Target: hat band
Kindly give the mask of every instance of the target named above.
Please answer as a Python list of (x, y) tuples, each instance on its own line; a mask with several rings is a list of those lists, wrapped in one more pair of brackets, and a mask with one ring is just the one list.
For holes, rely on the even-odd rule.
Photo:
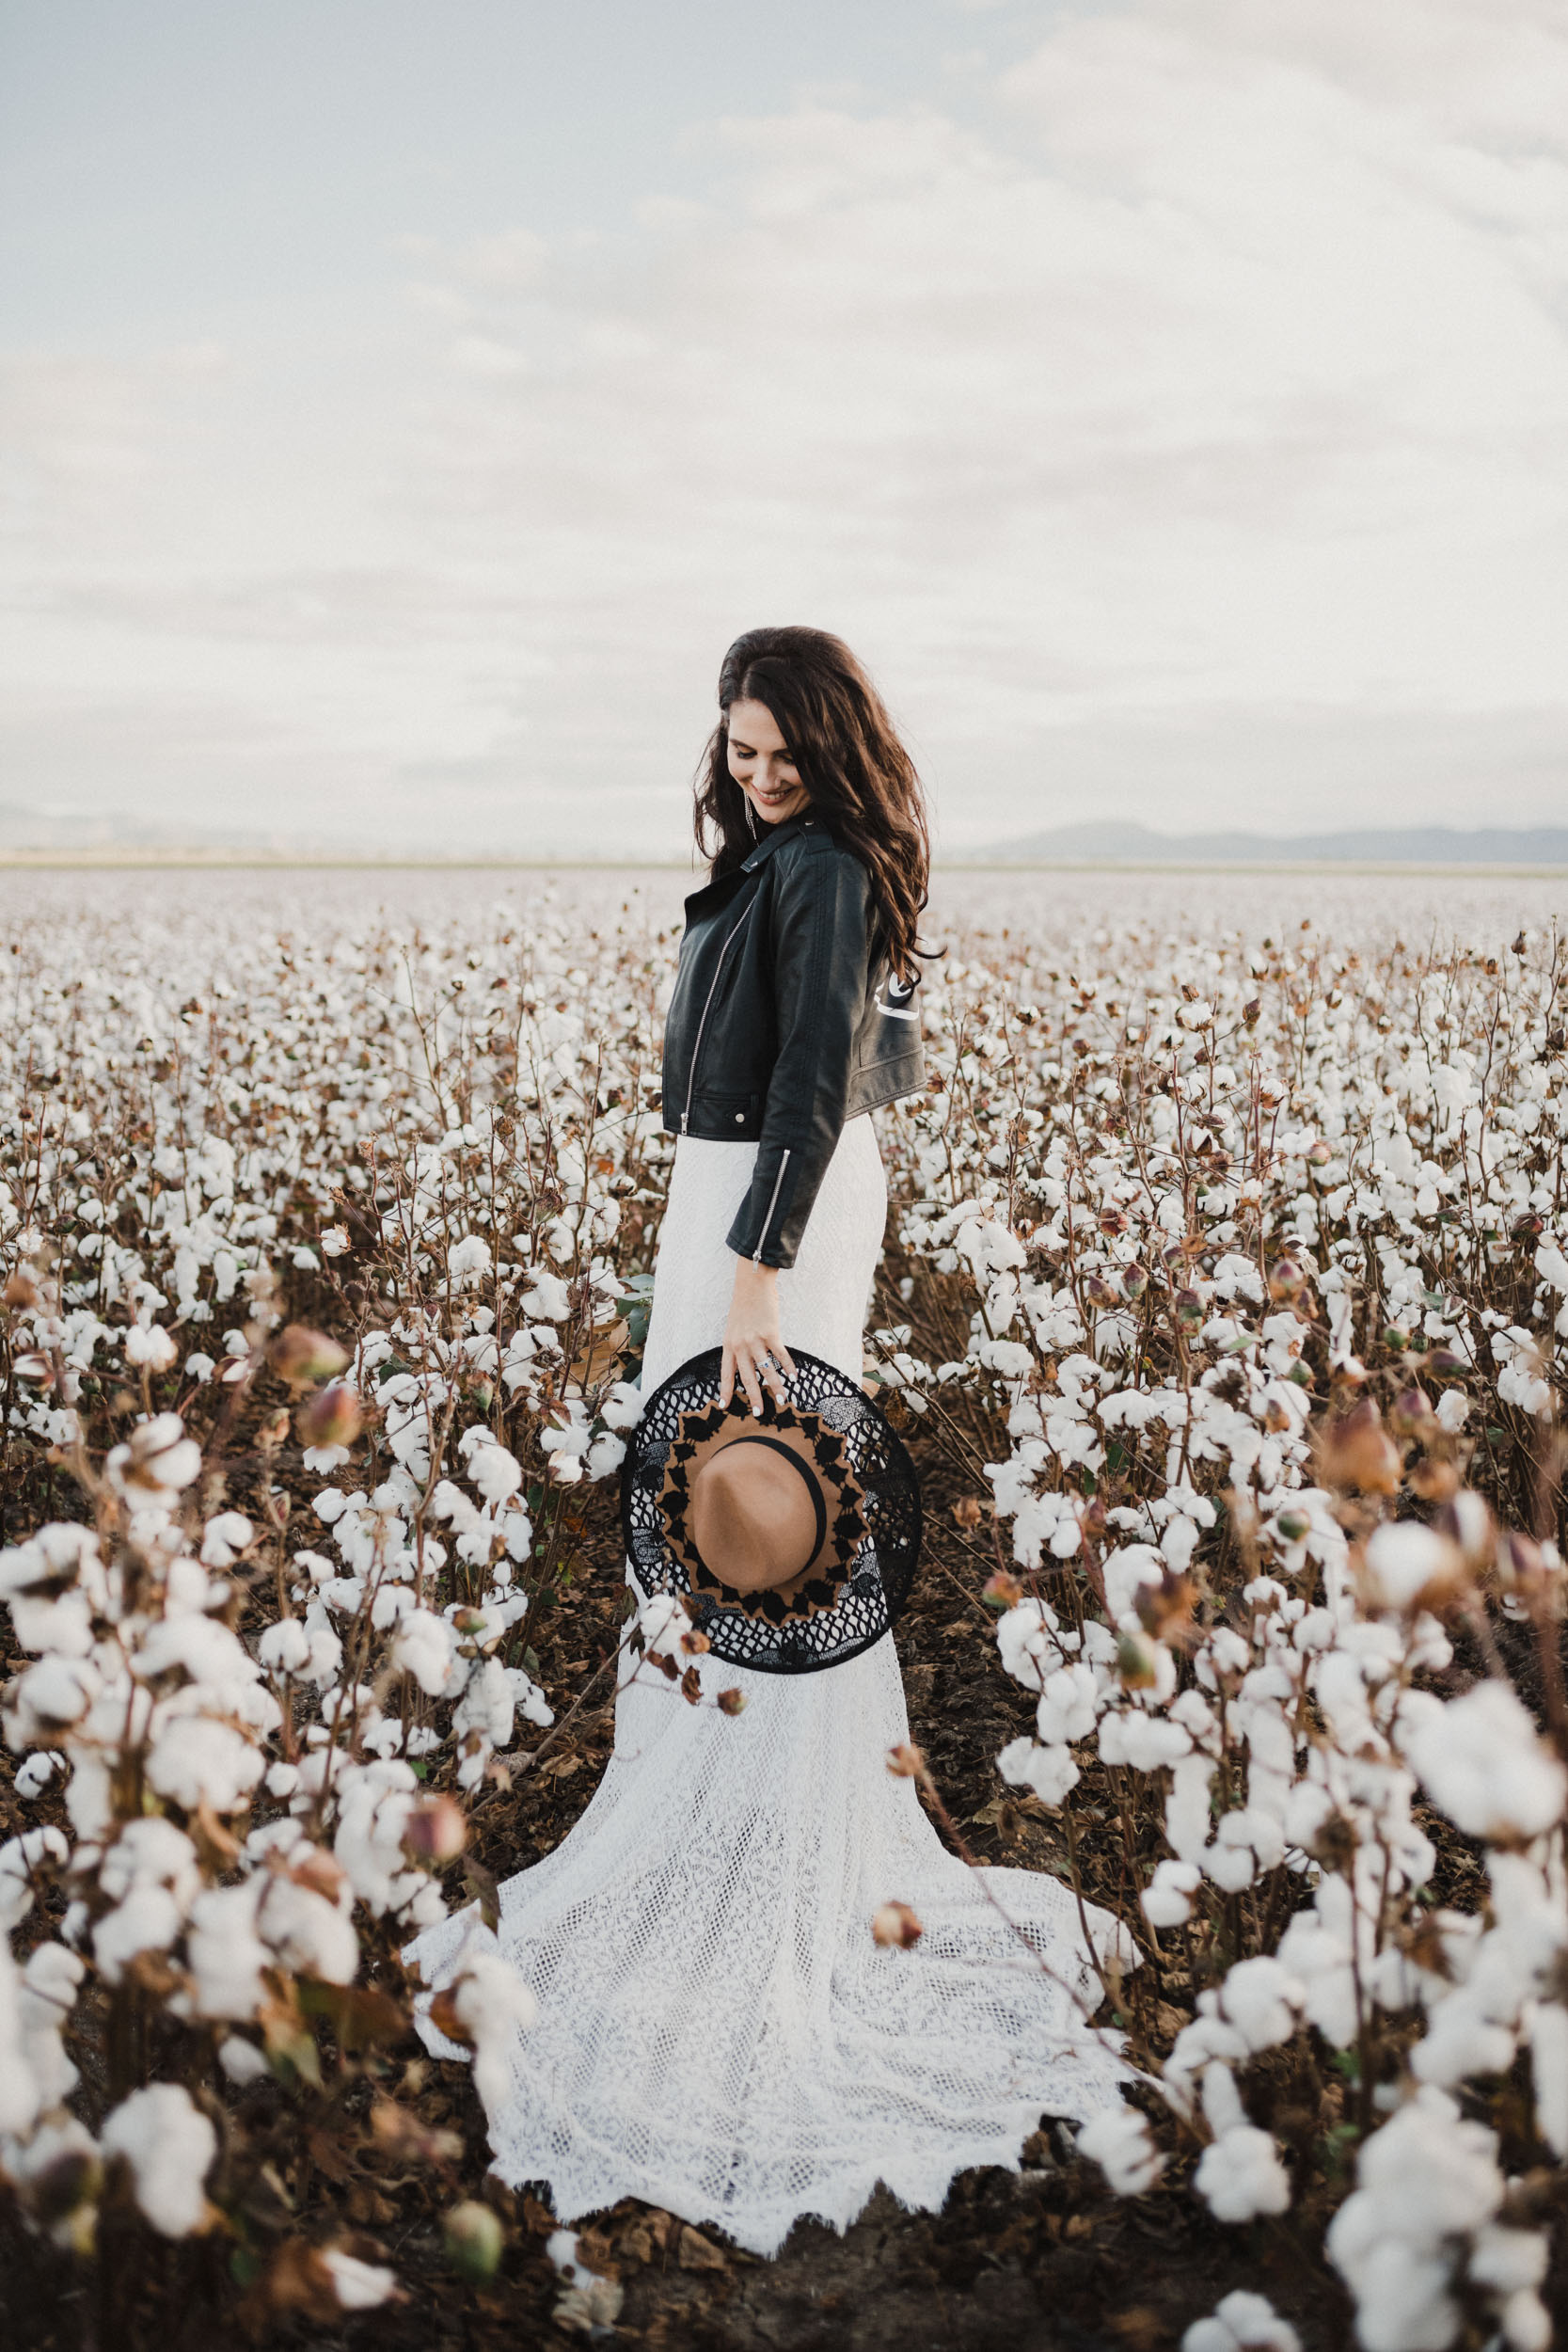
[(811, 1559), (816, 1560), (827, 1539), (827, 1518), (824, 1499), (819, 1483), (799, 1452), (770, 1436), (761, 1433), (745, 1433), (716, 1449), (714, 1457), (738, 1445), (752, 1444), (768, 1446), (794, 1467), (806, 1486), (812, 1501), (816, 1525)]

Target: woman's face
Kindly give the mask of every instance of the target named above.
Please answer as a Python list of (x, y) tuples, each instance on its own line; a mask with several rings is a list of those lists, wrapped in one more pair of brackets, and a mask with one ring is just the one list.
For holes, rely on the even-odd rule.
[(727, 757), (730, 771), (761, 822), (779, 823), (809, 805), (809, 794), (800, 781), (775, 719), (766, 706), (754, 700), (736, 700), (727, 710)]

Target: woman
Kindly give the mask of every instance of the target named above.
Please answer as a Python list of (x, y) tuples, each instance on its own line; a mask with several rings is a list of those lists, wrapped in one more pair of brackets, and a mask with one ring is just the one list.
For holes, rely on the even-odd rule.
[[(1019, 1870), (974, 1874), (947, 1853), (887, 1755), (909, 1738), (897, 1654), (887, 1636), (848, 1662), (798, 1677), (723, 1668), (747, 1699), (740, 1716), (682, 1705), (661, 1679), (628, 1676), (618, 1693), (613, 1759), (584, 1816), (555, 1853), (500, 1888), (500, 1946), (537, 1994), (539, 2023), (516, 2042), (510, 2096), (489, 2113), (496, 2170), (508, 2182), (544, 2181), (563, 2221), (635, 2195), (771, 2255), (802, 2214), (847, 2227), (880, 2180), (910, 2206), (939, 2207), (956, 2171), (1018, 2160), (1042, 2112), (1083, 2118), (1116, 2101), (1121, 2063), (1085, 2022), (1100, 1993), (1073, 1899), (1055, 1880)], [(641, 1386), (645, 1399), (687, 1358), (721, 1342), (721, 1394), (739, 1385), (754, 1413), (800, 1346), (860, 1378), (863, 1326), (884, 1228), (887, 1186), (870, 1110), (922, 1087), (915, 926), (926, 900), (928, 841), (918, 778), (874, 689), (846, 645), (820, 631), (785, 628), (748, 632), (727, 653), (695, 817), (700, 849), (716, 836), (709, 884), (691, 898), (665, 1038), (663, 1121), (679, 1138), (660, 1236)], [(912, 1953), (877, 1948), (869, 1919), (890, 1899), (912, 1904), (926, 1931)], [(469, 1913), (420, 1939), (408, 1953), (439, 1979), (475, 1931)], [(425, 2024), (431, 2047), (461, 2055)]]

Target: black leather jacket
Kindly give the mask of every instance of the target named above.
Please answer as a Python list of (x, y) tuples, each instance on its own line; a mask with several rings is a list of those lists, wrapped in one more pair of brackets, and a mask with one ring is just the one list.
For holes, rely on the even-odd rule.
[(809, 813), (770, 827), (739, 867), (689, 897), (677, 976), (665, 1029), (662, 1073), (662, 1125), (676, 1135), (760, 1142), (751, 1186), (725, 1239), (734, 1251), (778, 1269), (792, 1266), (817, 1191), (847, 1119), (926, 1086), (917, 986), (895, 981), (886, 949), (874, 946), (869, 878), (863, 863)]

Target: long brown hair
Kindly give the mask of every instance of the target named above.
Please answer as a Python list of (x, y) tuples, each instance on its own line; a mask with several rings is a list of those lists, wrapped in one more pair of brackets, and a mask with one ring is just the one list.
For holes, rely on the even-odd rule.
[(717, 691), (721, 716), (698, 767), (694, 827), (698, 848), (718, 879), (739, 864), (754, 845), (745, 797), (728, 769), (728, 711), (737, 700), (764, 704), (775, 720), (814, 809), (836, 838), (858, 856), (870, 873), (877, 932), (901, 979), (916, 977), (918, 918), (927, 903), (929, 839), (924, 795), (916, 770), (870, 679), (847, 645), (833, 635), (802, 626), (751, 629), (734, 642), (723, 658)]

